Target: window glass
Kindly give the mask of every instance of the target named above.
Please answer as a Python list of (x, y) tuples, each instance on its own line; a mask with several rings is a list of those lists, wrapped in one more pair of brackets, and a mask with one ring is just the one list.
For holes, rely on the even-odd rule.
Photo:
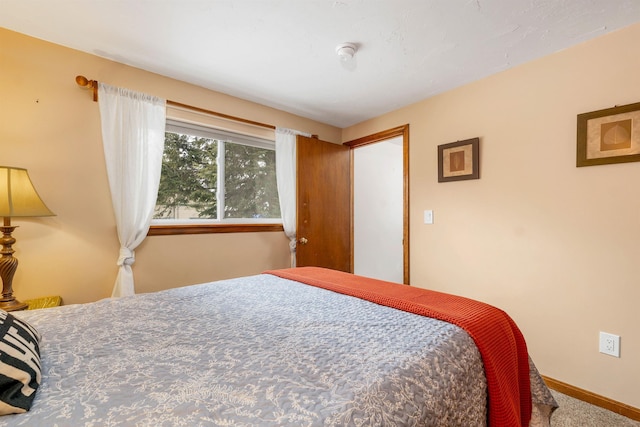
[(275, 150), (262, 148), (241, 144), (225, 142), (225, 151), (224, 218), (281, 218), (275, 176)]
[(272, 141), (172, 120), (168, 120), (165, 136), (165, 144), (161, 177), (153, 224), (204, 222), (208, 223), (227, 222), (232, 223), (281, 222), (275, 174), (275, 145)]

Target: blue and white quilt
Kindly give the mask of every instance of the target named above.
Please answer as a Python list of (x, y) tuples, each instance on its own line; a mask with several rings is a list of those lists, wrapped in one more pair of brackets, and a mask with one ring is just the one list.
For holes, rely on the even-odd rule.
[[(480, 354), (468, 334), (457, 326), (265, 274), (98, 302), (17, 313), (41, 332), (42, 382), (29, 413), (0, 417), (0, 426), (61, 426), (79, 427), (142, 426), (154, 427), (239, 426), (481, 426), (486, 424), (486, 384)], [(532, 367), (532, 388), (535, 402), (554, 406), (553, 398)]]

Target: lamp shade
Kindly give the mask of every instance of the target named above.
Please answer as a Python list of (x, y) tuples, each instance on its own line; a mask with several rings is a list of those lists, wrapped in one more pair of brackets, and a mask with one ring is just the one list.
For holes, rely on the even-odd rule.
[(30, 179), (26, 169), (10, 167), (0, 166), (0, 217), (28, 217), (51, 216), (55, 215), (44, 203), (39, 196)]

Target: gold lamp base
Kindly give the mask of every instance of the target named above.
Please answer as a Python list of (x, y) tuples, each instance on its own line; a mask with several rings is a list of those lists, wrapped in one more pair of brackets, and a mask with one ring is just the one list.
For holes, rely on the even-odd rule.
[(28, 304), (19, 301), (14, 298), (14, 299), (6, 301), (4, 300), (0, 300), (0, 310), (3, 310), (8, 312), (10, 311), (14, 311), (25, 310), (28, 306)]
[(12, 283), (13, 277), (18, 265), (18, 260), (13, 255), (14, 251), (12, 247), (16, 240), (11, 234), (17, 226), (11, 226), (10, 218), (4, 217), (4, 226), (0, 226), (3, 235), (0, 239), (0, 243), (2, 246), (0, 262), (0, 276), (3, 282), (2, 297), (0, 300), (0, 309), (7, 311), (14, 311), (26, 309), (28, 305), (17, 300), (13, 297)]

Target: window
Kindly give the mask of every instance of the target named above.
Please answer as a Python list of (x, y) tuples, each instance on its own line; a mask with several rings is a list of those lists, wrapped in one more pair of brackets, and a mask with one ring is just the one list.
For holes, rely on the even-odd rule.
[(161, 178), (152, 227), (160, 225), (245, 224), (282, 224), (276, 183), (275, 158), (275, 143), (269, 140), (176, 120), (167, 119)]

